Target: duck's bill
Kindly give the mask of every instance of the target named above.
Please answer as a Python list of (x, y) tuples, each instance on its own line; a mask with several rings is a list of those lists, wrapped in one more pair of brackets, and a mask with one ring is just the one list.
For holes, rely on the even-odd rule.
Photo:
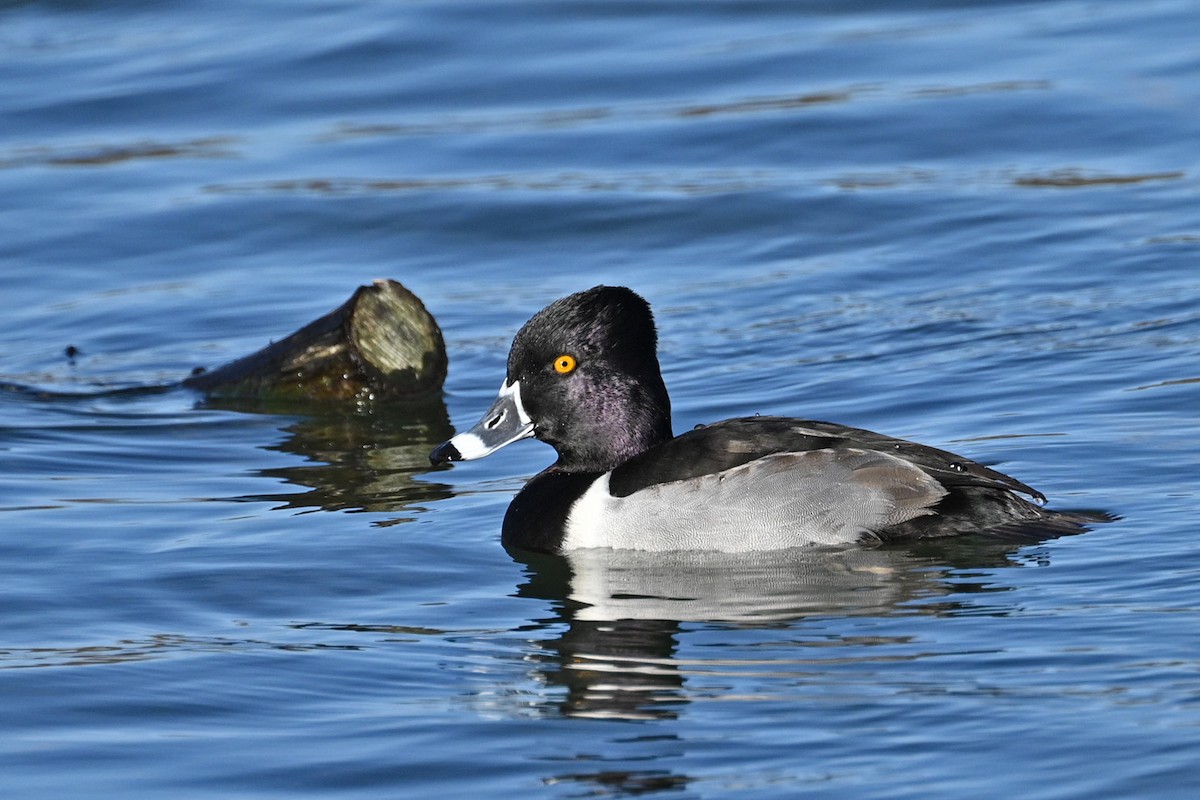
[(430, 455), (430, 460), (434, 465), (454, 461), (461, 461), (482, 458), (511, 443), (532, 436), (534, 427), (521, 402), (519, 381), (503, 384), (495, 402), (472, 428), (456, 435), (433, 450)]

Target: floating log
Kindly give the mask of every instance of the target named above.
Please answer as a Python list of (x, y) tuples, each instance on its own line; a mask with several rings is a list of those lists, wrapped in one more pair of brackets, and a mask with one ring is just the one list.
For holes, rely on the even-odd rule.
[(273, 402), (370, 400), (422, 400), (439, 393), (446, 375), (448, 362), (442, 334), (436, 322), (417, 297), (395, 280), (381, 280), (358, 288), (345, 304), (287, 337), (252, 354), (209, 371), (198, 370), (182, 384), (216, 399), (241, 399)]

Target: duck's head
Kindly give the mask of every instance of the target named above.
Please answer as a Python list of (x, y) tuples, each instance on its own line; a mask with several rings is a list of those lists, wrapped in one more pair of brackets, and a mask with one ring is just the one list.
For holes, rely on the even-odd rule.
[(512, 442), (533, 436), (553, 446), (558, 454), (557, 469), (571, 472), (606, 471), (656, 444), (671, 438), (670, 406), (656, 354), (656, 332), (648, 302), (627, 288), (599, 286), (555, 301), (530, 319), (516, 335), (508, 359), (507, 374), (496, 401), (475, 426), (437, 447), (429, 456), (433, 464), (481, 458)]

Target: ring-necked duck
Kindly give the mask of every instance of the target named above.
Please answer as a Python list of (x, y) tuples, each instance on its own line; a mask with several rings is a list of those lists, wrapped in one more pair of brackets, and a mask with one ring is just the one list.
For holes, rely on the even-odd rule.
[(496, 401), (475, 426), (437, 447), (429, 457), (434, 464), (481, 458), (519, 439), (535, 437), (555, 447), (559, 460), (529, 481), (511, 503), (503, 522), (502, 541), (511, 548), (548, 552), (594, 547), (741, 552), (817, 544), (837, 545), (1038, 527), (1050, 534), (1080, 531), (1082, 518), (1041, 508), (1018, 494), (1044, 504), (1044, 495), (1012, 477), (946, 451), (860, 429), (824, 422), (765, 416), (724, 420), (673, 437), (669, 399), (656, 354), (657, 335), (648, 303), (628, 288), (600, 286), (560, 299), (536, 314), (516, 335), (508, 358), (507, 375)]

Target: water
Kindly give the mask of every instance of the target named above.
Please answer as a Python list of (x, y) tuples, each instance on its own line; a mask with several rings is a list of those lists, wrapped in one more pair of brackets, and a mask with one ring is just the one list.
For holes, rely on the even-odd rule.
[[(1195, 559), (1200, 391), (1199, 2), (625, 3), (426, 2), (375, 4), (331, 1), (276, 3), (0, 3), (0, 499), (0, 784), (8, 797), (340, 797), (1130, 797), (1192, 797), (1200, 787), (1200, 574)], [(1104, 509), (1122, 518), (1084, 535), (1021, 548), (977, 542), (769, 558), (513, 559), (497, 543), (509, 498), (551, 455), (529, 442), (482, 461), (431, 472), (424, 455), (455, 426), (474, 421), (500, 383), (508, 340), (524, 319), (555, 297), (600, 282), (632, 285), (655, 305), (676, 430), (728, 416), (766, 412), (835, 420), (949, 447), (1008, 470), (1064, 507)], [(279, 413), (207, 405), (185, 391), (114, 395), (114, 389), (160, 385), (251, 351), (333, 308), (358, 285), (381, 275), (403, 281), (442, 323), (452, 356), (444, 407), (414, 418), (387, 407)]]

